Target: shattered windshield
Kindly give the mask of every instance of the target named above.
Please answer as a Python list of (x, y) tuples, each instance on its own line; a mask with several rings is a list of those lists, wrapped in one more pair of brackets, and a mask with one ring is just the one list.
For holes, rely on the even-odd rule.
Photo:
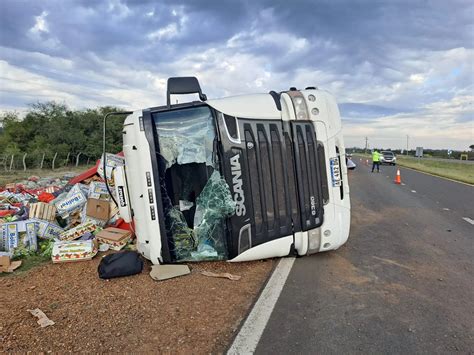
[(165, 226), (170, 250), (175, 261), (222, 260), (227, 258), (226, 231), (225, 219), (234, 214), (235, 206), (229, 187), (220, 173), (218, 167), (217, 156), (213, 151), (214, 141), (216, 137), (216, 131), (212, 114), (208, 106), (200, 106), (171, 111), (160, 112), (153, 114), (158, 136), (159, 146), (160, 186)]
[(206, 106), (200, 106), (171, 111), (161, 112), (155, 116), (159, 119), (155, 119), (157, 131), (159, 139), (160, 152), (165, 159), (168, 167), (176, 163), (180, 164), (195, 163), (204, 163), (209, 166), (213, 166), (213, 144), (215, 137), (215, 132), (212, 115), (210, 109)]

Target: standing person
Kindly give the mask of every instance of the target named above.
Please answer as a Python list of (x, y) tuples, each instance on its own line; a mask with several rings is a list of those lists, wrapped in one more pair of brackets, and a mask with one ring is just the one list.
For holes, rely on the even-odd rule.
[(380, 170), (380, 153), (376, 150), (378, 149), (374, 149), (373, 153), (372, 154), (372, 163), (373, 161), (372, 168), (372, 174), (374, 171), (375, 166), (377, 167), (377, 171), (379, 174)]

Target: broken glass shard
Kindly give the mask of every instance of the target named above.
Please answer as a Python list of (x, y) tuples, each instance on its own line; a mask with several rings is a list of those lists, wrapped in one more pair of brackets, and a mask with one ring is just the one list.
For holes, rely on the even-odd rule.
[(195, 250), (195, 244), (194, 231), (190, 228), (189, 228), (183, 215), (181, 211), (177, 207), (173, 207), (168, 210), (167, 216), (167, 225), (173, 239), (174, 249), (174, 253), (177, 260), (182, 260), (187, 259), (191, 256), (190, 252)]
[(199, 245), (203, 250), (203, 245), (208, 245), (215, 249), (218, 255), (222, 258), (226, 257), (226, 250), (224, 225), (224, 219), (234, 214), (235, 210), (235, 203), (232, 197), (229, 187), (224, 179), (220, 176), (219, 172), (214, 171), (208, 181), (202, 192), (198, 197), (196, 203), (196, 212), (194, 218), (194, 230), (199, 253)]
[(194, 229), (189, 228), (185, 218), (178, 206), (171, 207), (167, 214), (167, 228), (172, 236), (174, 247), (174, 253), (178, 261), (191, 260), (197, 261), (204, 260), (223, 260), (227, 258), (227, 251), (225, 237), (225, 227), (224, 222), (226, 218), (234, 214), (235, 210), (235, 205), (229, 187), (224, 179), (220, 176), (219, 172), (214, 171), (208, 180), (202, 191), (196, 200), (196, 212), (194, 216)]

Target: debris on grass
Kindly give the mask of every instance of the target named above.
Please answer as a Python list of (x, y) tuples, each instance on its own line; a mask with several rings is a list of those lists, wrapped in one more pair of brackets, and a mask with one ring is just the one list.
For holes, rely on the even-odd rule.
[[(76, 177), (72, 174), (66, 174), (61, 178), (41, 178), (37, 176), (32, 176), (27, 180), (16, 183), (10, 183), (0, 188), (0, 251), (8, 254), (17, 269), (20, 263), (14, 261), (26, 260), (36, 257), (48, 257), (54, 262), (89, 260), (97, 253), (98, 249), (96, 234), (106, 227), (118, 227), (113, 230), (123, 231), (125, 237), (118, 241), (104, 239), (100, 239), (101, 250), (105, 250), (108, 242), (111, 249), (119, 250), (117, 243), (122, 248), (128, 243), (132, 243), (133, 236), (130, 231), (131, 227), (120, 218), (117, 207), (111, 203), (112, 199), (97, 169), (93, 173)], [(112, 188), (112, 194), (116, 193)]]

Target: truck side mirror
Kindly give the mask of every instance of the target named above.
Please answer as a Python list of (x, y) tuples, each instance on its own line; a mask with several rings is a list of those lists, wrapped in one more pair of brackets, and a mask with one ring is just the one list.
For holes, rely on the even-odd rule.
[(202, 93), (197, 77), (172, 77), (168, 78), (167, 85), (167, 107), (170, 108), (171, 106), (170, 96), (173, 94), (187, 94), (198, 93), (201, 101), (206, 101), (207, 99), (206, 95)]

